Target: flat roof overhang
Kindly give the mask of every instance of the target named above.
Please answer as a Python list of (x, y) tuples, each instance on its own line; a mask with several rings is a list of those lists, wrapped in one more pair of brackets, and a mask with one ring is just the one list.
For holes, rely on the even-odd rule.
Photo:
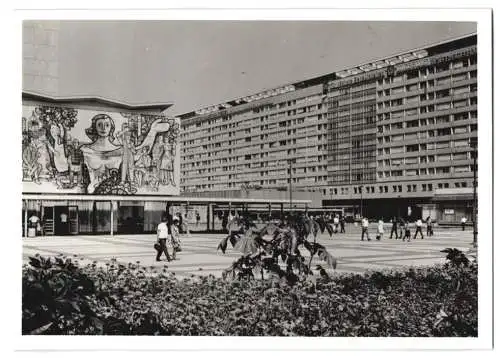
[[(234, 203), (277, 204), (289, 204), (290, 200), (286, 199), (232, 198), (210, 197), (195, 197), (173, 196), (166, 196), (134, 195), (129, 196), (119, 195), (87, 195), (65, 194), (28, 194), (22, 193), (22, 200), (49, 200), (94, 201), (138, 201), (161, 202), (177, 202), (182, 203), (189, 202), (190, 204), (195, 203), (205, 204), (212, 203)], [(292, 200), (293, 205), (301, 204), (306, 205), (311, 204), (311, 200), (305, 200)]]

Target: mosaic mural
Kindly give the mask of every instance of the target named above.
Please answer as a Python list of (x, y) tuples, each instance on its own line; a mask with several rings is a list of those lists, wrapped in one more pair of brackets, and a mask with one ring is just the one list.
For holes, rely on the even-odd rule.
[(96, 111), (92, 110), (40, 105), (23, 105), (22, 132), (22, 172), (24, 192), (54, 193), (115, 194), (121, 195), (152, 194), (179, 195), (180, 156), (178, 142), (180, 127), (178, 119), (168, 118), (161, 115)]

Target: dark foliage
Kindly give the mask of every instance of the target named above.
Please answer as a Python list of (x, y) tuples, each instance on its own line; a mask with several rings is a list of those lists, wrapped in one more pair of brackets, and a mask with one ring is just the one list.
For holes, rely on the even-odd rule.
[(466, 266), (470, 265), (470, 261), (465, 254), (461, 251), (455, 248), (447, 248), (443, 250), (441, 250), (442, 253), (446, 253), (447, 254), (446, 259), (448, 260), (447, 264), (449, 265), (458, 266)]
[[(125, 266), (113, 262), (104, 268), (93, 265), (79, 266), (77, 261), (63, 258), (49, 259), (35, 257), (23, 269), (23, 334), (189, 335), (286, 336), (318, 336), (469, 337), (478, 337), (477, 311), (477, 262), (471, 260), (468, 265), (441, 265), (397, 271), (370, 272), (363, 275), (347, 274), (330, 275), (319, 265), (315, 266), (320, 276), (297, 275), (282, 268), (270, 257), (258, 253), (244, 256), (232, 264), (241, 267), (227, 274), (241, 275), (239, 280), (226, 281), (212, 276), (178, 280), (164, 269), (159, 272), (132, 264)], [(276, 273), (270, 280), (251, 280), (261, 269), (260, 265)]]

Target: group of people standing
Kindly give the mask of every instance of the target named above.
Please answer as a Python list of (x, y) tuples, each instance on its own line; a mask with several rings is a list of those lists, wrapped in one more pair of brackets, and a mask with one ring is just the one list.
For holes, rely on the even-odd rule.
[(334, 229), (334, 233), (337, 233), (340, 225), (340, 233), (345, 233), (345, 223), (346, 221), (344, 216), (339, 216), (338, 214), (336, 215), (335, 215), (333, 219)]
[[(392, 221), (391, 219), (392, 225), (390, 239), (392, 239), (392, 235), (395, 234), (395, 239), (401, 239), (404, 241), (410, 241), (411, 236), (411, 232), (409, 224), (409, 221), (399, 218), (393, 217)], [(416, 229), (414, 234), (413, 239), (416, 239), (419, 233), (422, 240), (424, 237), (422, 230), (423, 224), (422, 220), (420, 218), (416, 220), (415, 225)], [(425, 221), (426, 229), (426, 234), (428, 237), (434, 235), (433, 227), (433, 223), (431, 217), (427, 217)], [(398, 228), (399, 230), (399, 238), (398, 235)], [(404, 236), (402, 235), (404, 231)]]
[[(402, 241), (410, 241), (411, 237), (410, 222), (401, 218), (393, 217), (391, 221), (392, 225), (389, 239), (393, 239), (393, 234), (395, 234), (395, 239), (402, 239)], [(361, 233), (361, 241), (363, 241), (366, 234), (367, 241), (371, 241), (368, 230), (369, 222), (365, 216), (361, 221), (362, 232)], [(424, 236), (422, 231), (423, 223), (420, 218), (415, 221), (415, 227), (416, 229), (413, 238), (414, 241), (420, 233), (420, 238), (424, 240)], [(377, 224), (377, 232), (376, 239), (380, 241), (383, 237), (384, 231), (384, 222), (381, 218)], [(428, 216), (425, 222), (427, 230), (426, 232), (427, 236), (434, 236), (432, 219)]]

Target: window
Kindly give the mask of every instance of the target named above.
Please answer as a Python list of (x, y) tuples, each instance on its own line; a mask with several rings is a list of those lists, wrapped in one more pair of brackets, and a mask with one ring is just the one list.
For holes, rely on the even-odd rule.
[(406, 152), (415, 152), (419, 151), (419, 145), (417, 144), (413, 145), (407, 145), (406, 148)]
[(397, 112), (392, 112), (391, 115), (392, 118), (399, 118), (403, 117), (404, 113), (404, 111), (395, 111)]
[(463, 87), (458, 87), (453, 89), (453, 94), (456, 95), (469, 92), (469, 86), (461, 86)]
[(410, 165), (414, 164), (418, 164), (418, 157), (409, 157), (411, 158), (406, 158), (405, 160), (405, 164)]
[(456, 140), (453, 142), (453, 146), (455, 147), (459, 147), (468, 146), (469, 143), (467, 139), (462, 139), (464, 140)]
[(437, 167), (436, 170), (436, 174), (446, 174), (450, 173), (450, 167)]
[(404, 90), (405, 90), (403, 86), (399, 86), (401, 87), (396, 87), (392, 88), (392, 94), (396, 94), (404, 92)]
[(446, 141), (442, 141), (444, 142), (436, 142), (436, 149), (449, 148), (450, 146), (450, 142)]
[(449, 70), (449, 63), (446, 63), (438, 65), (436, 67), (436, 73), (444, 72), (445, 71)]
[(451, 159), (450, 154), (438, 154), (436, 157), (437, 161), (449, 161)]
[(390, 149), (390, 153), (396, 154), (397, 153), (403, 153), (404, 151), (404, 147), (400, 146), (401, 147), (386, 148), (389, 149)]
[(467, 152), (464, 152), (460, 153), (454, 153), (453, 156), (453, 160), (464, 160), (468, 159), (467, 156)]
[(451, 135), (451, 128), (447, 127), (449, 128), (443, 128), (437, 129), (437, 136), (442, 136)]
[(436, 99), (445, 98), (443, 97), (447, 97), (451, 94), (450, 93), (449, 89), (445, 89), (445, 90), (436, 91)]
[(460, 127), (455, 127), (454, 130), (454, 134), (458, 134), (467, 133), (467, 126), (462, 126)]
[(414, 120), (412, 121), (407, 121), (406, 124), (406, 128), (410, 128), (417, 127), (419, 126), (419, 122), (418, 120)]
[(445, 102), (447, 103), (442, 103), (436, 104), (436, 109), (437, 111), (444, 110), (451, 108), (451, 103), (449, 102)]
[(467, 78), (467, 73), (460, 73), (462, 74), (457, 74), (452, 76), (452, 81), (454, 82), (463, 81), (461, 80), (466, 80)]
[(467, 106), (467, 100), (462, 100), (460, 101), (454, 101), (453, 106), (454, 108), (458, 108)]
[(470, 172), (470, 166), (466, 165), (468, 166), (455, 166), (454, 168), (454, 172), (458, 173), (465, 172)]

